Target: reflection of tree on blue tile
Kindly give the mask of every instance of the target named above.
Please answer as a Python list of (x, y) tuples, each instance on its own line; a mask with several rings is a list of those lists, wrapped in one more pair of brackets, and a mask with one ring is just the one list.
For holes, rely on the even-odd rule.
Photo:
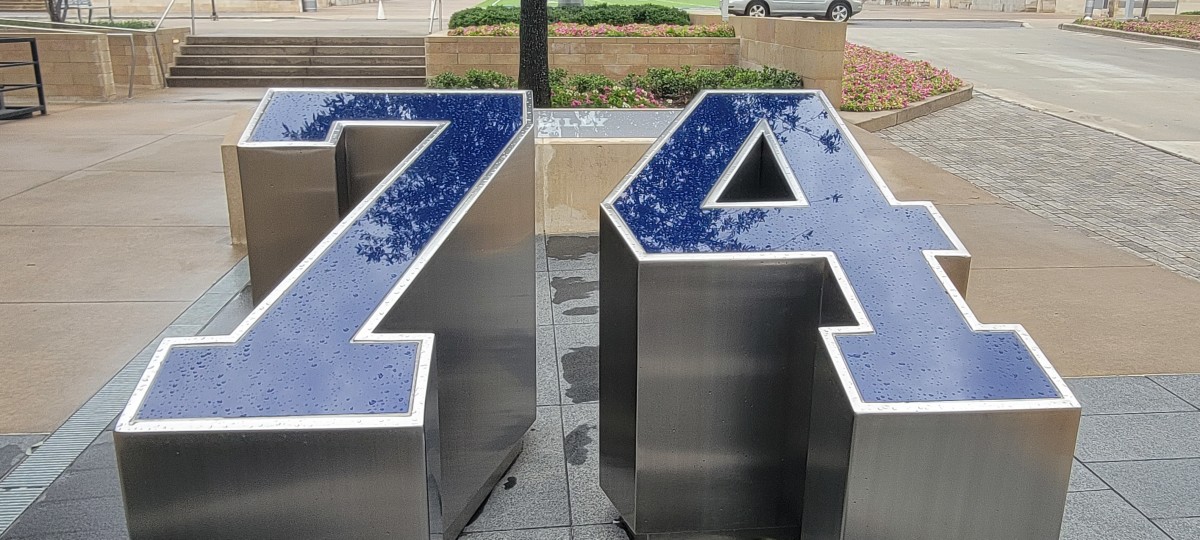
[(476, 166), (469, 156), (488, 154), (507, 143), (485, 135), (496, 130), (497, 122), (512, 123), (512, 117), (499, 114), (492, 100), (484, 96), (469, 100), (445, 100), (432, 95), (371, 93), (342, 94), (326, 97), (322, 108), (296, 130), (283, 123), (283, 137), (292, 140), (322, 140), (327, 136), (334, 122), (370, 119), (414, 120), (414, 111), (420, 111), (423, 118), (460, 118), (467, 115), (477, 121), (456, 125), (462, 133), (450, 148), (447, 141), (434, 142), (434, 147), (445, 146), (441, 149), (431, 148), (441, 159), (436, 163), (414, 164), (391, 189), (385, 191), (366, 215), (367, 226), (359, 232), (358, 253), (369, 261), (393, 263), (411, 258), (433, 233), (453, 208), (449, 201), (457, 202), (473, 184), (438, 182), (448, 174), (467, 178), (476, 171), (466, 169)]
[(628, 220), (638, 222), (642, 230), (654, 230), (655, 235), (640, 238), (647, 249), (693, 252), (748, 251), (738, 237), (778, 210), (748, 208), (716, 211), (703, 209), (699, 203), (730, 161), (759, 119), (766, 119), (781, 144), (787, 144), (790, 135), (800, 134), (818, 141), (825, 152), (833, 155), (843, 148), (842, 135), (828, 118), (828, 113), (822, 106), (800, 107), (804, 101), (816, 99), (813, 95), (755, 94), (708, 101), (698, 115), (723, 119), (719, 122), (688, 122), (678, 128), (673, 137), (652, 159), (653, 166), (648, 166), (639, 173), (638, 181), (631, 185), (617, 204)]

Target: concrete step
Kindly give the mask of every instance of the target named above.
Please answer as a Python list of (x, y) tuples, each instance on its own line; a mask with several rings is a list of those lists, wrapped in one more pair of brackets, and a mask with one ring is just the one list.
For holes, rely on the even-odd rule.
[(424, 46), (424, 38), (418, 37), (354, 37), (332, 36), (328, 37), (316, 36), (311, 37), (291, 36), (187, 36), (187, 45), (242, 45), (265, 46), (418, 46)]
[(256, 88), (289, 87), (297, 88), (310, 87), (336, 87), (345, 88), (368, 87), (423, 87), (425, 83), (425, 76), (393, 77), (237, 77), (216, 76), (210, 77), (187, 77), (167, 76), (168, 87), (205, 87), (209, 88), (226, 87), (252, 87)]
[(256, 56), (269, 55), (296, 56), (335, 56), (339, 55), (356, 56), (424, 56), (424, 46), (314, 46), (292, 45), (265, 46), (245, 45), (189, 45), (181, 45), (181, 54), (186, 55), (220, 56), (229, 55), (252, 55)]
[(177, 65), (170, 70), (170, 76), (190, 77), (389, 77), (425, 76), (425, 68), (421, 66), (181, 66)]
[(358, 56), (296, 56), (250, 55), (216, 56), (184, 55), (176, 58), (176, 65), (181, 66), (343, 66), (425, 66), (424, 56), (386, 56), (380, 55)]

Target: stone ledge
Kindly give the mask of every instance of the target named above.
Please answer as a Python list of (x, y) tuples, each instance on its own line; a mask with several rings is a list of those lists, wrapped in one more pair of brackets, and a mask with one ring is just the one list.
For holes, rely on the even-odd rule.
[(874, 132), (912, 120), (969, 100), (973, 97), (973, 85), (966, 85), (965, 87), (955, 91), (939, 95), (914, 103), (903, 109), (868, 112), (849, 112), (843, 111), (838, 114), (847, 122), (853, 124), (869, 132)]
[(1172, 37), (1147, 34), (1068, 23), (1059, 24), (1059, 29), (1122, 38), (1132, 40), (1179, 47), (1200, 50), (1200, 41)]

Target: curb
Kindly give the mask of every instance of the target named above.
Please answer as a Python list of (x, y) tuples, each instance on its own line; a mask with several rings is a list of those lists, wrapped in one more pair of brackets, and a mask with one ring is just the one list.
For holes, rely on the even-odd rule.
[(1100, 35), (1115, 37), (1132, 40), (1191, 49), (1200, 50), (1200, 41), (1165, 36), (1161, 36), (1104, 28), (1068, 23), (1059, 24), (1059, 29), (1063, 30)]
[(892, 127), (969, 100), (973, 97), (973, 85), (968, 84), (964, 88), (914, 103), (903, 109), (872, 112), (840, 112), (841, 118), (869, 132), (876, 132), (886, 128)]

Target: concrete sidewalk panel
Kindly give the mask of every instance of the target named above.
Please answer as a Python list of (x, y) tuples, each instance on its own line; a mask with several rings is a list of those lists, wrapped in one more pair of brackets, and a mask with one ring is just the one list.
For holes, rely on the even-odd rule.
[(54, 227), (0, 226), (0, 268), (7, 269), (0, 273), (0, 302), (63, 302), (194, 301), (236, 262), (242, 253), (229, 246), (227, 229), (223, 227)]
[(22, 135), (43, 135), (52, 136), (68, 134), (91, 135), (115, 134), (126, 135), (168, 135), (183, 132), (225, 116), (231, 115), (239, 110), (252, 108), (250, 103), (159, 103), (126, 102), (84, 106), (66, 111), (60, 111), (58, 106), (50, 105), (51, 114), (44, 117), (36, 116), (19, 125)]
[(220, 149), (222, 136), (190, 135), (172, 135), (94, 166), (103, 170), (126, 171), (155, 171), (170, 172), (175, 171), (222, 172)]
[(13, 170), (5, 168), (7, 170), (0, 170), (0, 201), (57, 179), (65, 175), (66, 171)]
[(0, 350), (5, 351), (5, 361), (0, 363), (0, 433), (45, 432), (54, 430), (108, 380), (116, 371), (138, 352), (187, 307), (188, 302), (138, 302), (120, 303), (0, 304)]
[(1022, 209), (1006, 205), (937, 205), (940, 211), (971, 253), (973, 269), (1119, 266), (1140, 267), (1151, 266), (1152, 263), (1091, 239), (1076, 231), (1053, 224)]
[(96, 171), (77, 172), (0, 202), (0, 225), (76, 225), (205, 226), (226, 227), (228, 222), (224, 212), (224, 179), (220, 173), (178, 173)]
[(1200, 349), (1200, 333), (1185, 331), (1200, 318), (1200, 283), (1156, 266), (1127, 267), (1011, 269), (977, 269), (971, 273), (971, 290), (968, 303), (982, 322), (1010, 321), (1023, 324), (1063, 376), (1085, 376), (1195, 372), (1199, 366), (1194, 352)]
[(80, 136), (75, 129), (66, 134), (58, 133), (53, 135), (29, 136), (22, 130), (14, 130), (10, 135), (6, 130), (4, 143), (0, 147), (0, 161), (6, 170), (76, 171), (135, 150), (162, 138), (161, 135), (122, 135), (97, 132)]

